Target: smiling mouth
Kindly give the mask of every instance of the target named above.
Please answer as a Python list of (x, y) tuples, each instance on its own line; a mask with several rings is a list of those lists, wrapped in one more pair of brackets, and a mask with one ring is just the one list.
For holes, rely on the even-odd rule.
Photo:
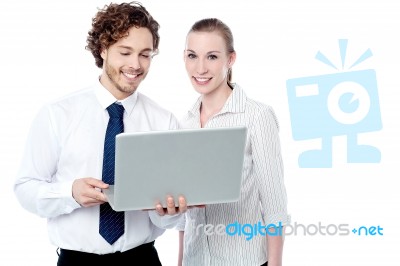
[(121, 72), (124, 76), (130, 80), (134, 80), (141, 75), (143, 74), (141, 73), (133, 73)]
[(212, 79), (212, 78), (197, 77), (193, 77), (196, 82), (199, 83), (206, 83)]

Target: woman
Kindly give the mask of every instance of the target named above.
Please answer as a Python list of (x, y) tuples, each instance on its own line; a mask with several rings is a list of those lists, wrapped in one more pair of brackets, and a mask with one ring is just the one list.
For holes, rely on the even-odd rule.
[[(288, 223), (286, 191), (283, 180), (283, 166), (281, 156), (277, 119), (271, 107), (248, 98), (238, 84), (231, 83), (232, 67), (236, 58), (231, 30), (222, 21), (213, 18), (200, 20), (193, 25), (187, 36), (184, 54), (185, 67), (194, 89), (201, 95), (197, 101), (181, 122), (183, 128), (204, 128), (238, 126), (244, 125), (248, 128), (241, 194), (239, 201), (234, 203), (208, 205), (202, 208), (193, 208), (188, 211), (178, 228), (180, 235), (179, 264), (188, 265), (225, 265), (229, 266), (264, 265), (274, 266), (282, 264), (283, 236), (282, 226)], [(269, 225), (267, 231), (265, 225)]]

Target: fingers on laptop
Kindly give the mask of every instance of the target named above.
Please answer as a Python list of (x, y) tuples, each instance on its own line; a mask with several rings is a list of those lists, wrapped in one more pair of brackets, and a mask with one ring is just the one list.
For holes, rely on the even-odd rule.
[(178, 199), (178, 206), (175, 205), (175, 201), (173, 197), (171, 196), (167, 196), (166, 201), (167, 205), (164, 209), (160, 202), (157, 203), (155, 208), (157, 212), (160, 216), (164, 216), (166, 214), (170, 215), (174, 215), (179, 213), (183, 213), (187, 211), (187, 206), (185, 198), (182, 196), (181, 195)]
[(178, 204), (179, 212), (183, 213), (186, 212), (188, 207), (187, 206), (186, 200), (185, 197), (181, 196), (180, 196), (178, 200)]

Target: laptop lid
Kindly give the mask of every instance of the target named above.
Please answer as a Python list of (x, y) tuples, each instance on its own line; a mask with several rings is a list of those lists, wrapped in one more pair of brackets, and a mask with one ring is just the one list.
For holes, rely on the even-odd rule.
[(172, 195), (177, 202), (178, 195), (184, 195), (188, 205), (196, 205), (233, 202), (239, 200), (245, 146), (247, 133), (246, 127), (228, 127), (222, 128), (184, 129), (159, 131), (124, 133), (117, 135), (116, 140), (115, 185), (104, 191), (112, 208), (117, 211), (151, 209), (159, 202), (166, 208), (166, 195)]

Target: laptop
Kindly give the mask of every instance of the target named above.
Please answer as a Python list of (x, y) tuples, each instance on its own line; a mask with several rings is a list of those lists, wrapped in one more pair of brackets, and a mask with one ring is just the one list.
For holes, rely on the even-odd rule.
[(173, 195), (176, 205), (180, 195), (184, 195), (188, 206), (208, 204), (225, 203), (239, 201), (245, 146), (247, 134), (247, 128), (241, 125), (240, 127), (185, 129), (181, 129), (161, 131), (122, 133), (116, 136), (115, 173), (114, 185), (110, 185), (108, 189), (103, 190), (112, 208), (117, 211), (154, 209), (157, 202), (166, 207), (166, 195)]

